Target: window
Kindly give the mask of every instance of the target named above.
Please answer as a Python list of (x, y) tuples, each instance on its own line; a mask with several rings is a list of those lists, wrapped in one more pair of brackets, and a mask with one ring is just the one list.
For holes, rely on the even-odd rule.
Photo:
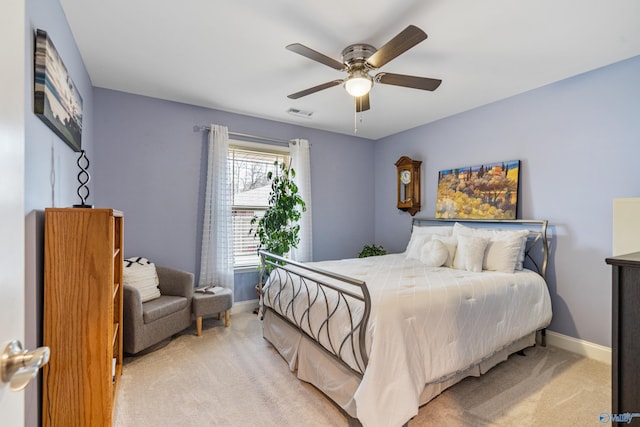
[(232, 212), (234, 243), (233, 247), (234, 257), (234, 267), (257, 266), (260, 261), (257, 252), (259, 241), (250, 234), (252, 220), (254, 216), (261, 217), (268, 207), (268, 199), (271, 188), (267, 176), (269, 171), (277, 173), (274, 162), (289, 164), (288, 148), (267, 146), (262, 149), (262, 144), (252, 144), (238, 141), (238, 145), (232, 145), (229, 150), (229, 160), (233, 176), (233, 191)]

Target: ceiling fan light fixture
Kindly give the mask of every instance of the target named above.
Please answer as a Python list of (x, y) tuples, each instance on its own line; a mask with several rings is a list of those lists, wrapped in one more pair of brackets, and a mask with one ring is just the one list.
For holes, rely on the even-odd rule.
[(379, 49), (371, 45), (359, 43), (347, 46), (342, 52), (342, 63), (299, 43), (289, 44), (286, 49), (337, 70), (348, 73), (346, 79), (337, 79), (288, 95), (289, 99), (296, 99), (342, 84), (348, 94), (354, 97), (355, 112), (359, 113), (370, 109), (369, 93), (375, 83), (398, 86), (429, 91), (436, 91), (442, 80), (408, 75), (381, 72), (372, 77), (369, 73), (380, 68), (427, 38), (427, 34), (419, 28), (413, 25), (409, 25)]
[(368, 94), (372, 87), (373, 83), (372, 79), (365, 71), (361, 70), (354, 70), (350, 75), (345, 81), (344, 86), (346, 90), (351, 96), (355, 97), (359, 97)]

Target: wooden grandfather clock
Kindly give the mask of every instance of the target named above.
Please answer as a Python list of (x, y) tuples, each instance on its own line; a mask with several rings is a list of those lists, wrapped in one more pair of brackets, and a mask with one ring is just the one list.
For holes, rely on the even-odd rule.
[(420, 169), (422, 161), (414, 160), (406, 156), (402, 156), (395, 164), (397, 168), (397, 180), (398, 184), (397, 199), (397, 208), (401, 210), (409, 212), (413, 216), (421, 210), (420, 175)]

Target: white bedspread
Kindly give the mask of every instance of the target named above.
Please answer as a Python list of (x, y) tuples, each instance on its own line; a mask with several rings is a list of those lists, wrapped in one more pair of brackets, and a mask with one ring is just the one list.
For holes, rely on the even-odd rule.
[[(551, 319), (551, 302), (545, 282), (539, 275), (528, 270), (519, 271), (513, 274), (486, 271), (475, 273), (442, 267), (434, 268), (427, 267), (418, 260), (407, 259), (402, 253), (378, 257), (311, 263), (313, 266), (366, 281), (373, 305), (369, 322), (367, 348), (370, 360), (355, 395), (358, 418), (365, 427), (399, 426), (417, 414), (420, 394), (426, 384), (443, 380), (476, 364), (520, 338), (549, 324)], [(301, 291), (300, 284), (289, 281), (285, 286), (279, 304), (273, 304), (275, 310), (287, 317), (299, 315), (303, 311), (304, 297), (293, 307), (282, 303), (282, 298)], [(362, 312), (362, 303), (350, 301), (351, 315), (358, 319)], [(331, 334), (341, 334), (340, 327), (333, 322), (326, 337), (319, 337), (326, 345)], [(265, 289), (267, 297), (282, 285), (274, 285), (271, 280)], [(321, 314), (311, 313), (311, 322), (319, 321)], [(346, 354), (347, 363), (354, 366), (355, 361)], [(349, 314), (344, 310), (336, 316), (344, 318)], [(313, 286), (308, 291), (315, 298)]]

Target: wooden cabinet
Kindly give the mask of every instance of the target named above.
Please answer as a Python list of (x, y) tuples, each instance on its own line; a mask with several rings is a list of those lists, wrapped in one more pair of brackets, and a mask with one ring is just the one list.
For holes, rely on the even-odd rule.
[(640, 252), (608, 258), (606, 262), (612, 266), (612, 389), (612, 413), (617, 414), (638, 412), (640, 397)]
[(45, 345), (51, 348), (51, 357), (43, 372), (42, 420), (45, 427), (72, 426), (111, 426), (115, 399), (122, 368), (122, 318), (123, 288), (122, 283), (123, 253), (123, 213), (110, 209), (52, 208), (45, 210), (45, 261), (43, 330)]

